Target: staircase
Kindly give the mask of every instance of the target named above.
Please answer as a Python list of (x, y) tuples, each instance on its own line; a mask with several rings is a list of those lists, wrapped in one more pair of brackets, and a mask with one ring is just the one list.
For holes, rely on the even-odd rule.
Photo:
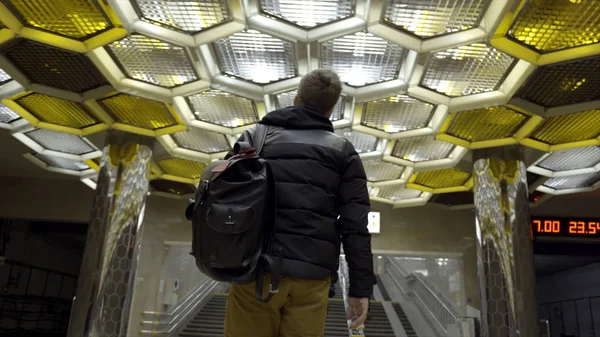
[(365, 323), (365, 327), (364, 331), (366, 337), (391, 337), (396, 336), (384, 309), (382, 303), (374, 301), (370, 301), (370, 310)]
[(211, 299), (194, 318), (179, 335), (182, 337), (223, 337), (224, 333), (224, 325), (226, 308), (227, 296), (226, 294), (216, 294)]
[[(395, 302), (392, 302), (392, 306), (395, 312), (398, 317), (403, 328), (408, 337), (418, 337), (415, 330), (404, 311), (399, 303)], [(377, 285), (382, 295), (383, 299), (387, 302), (391, 302), (391, 297), (390, 296), (382, 280), (379, 276), (376, 276), (377, 281)]]
[[(228, 294), (216, 294), (209, 301), (196, 315), (180, 333), (179, 337), (223, 337), (224, 333), (224, 324), (227, 298)], [(334, 298), (329, 299), (328, 306), (325, 329), (325, 337), (348, 337), (347, 317), (343, 300), (343, 295), (339, 284), (336, 284), (336, 293)], [(369, 314), (365, 323), (365, 328), (364, 332), (366, 337), (394, 337), (395, 333), (389, 321), (384, 308), (381, 302), (371, 301)], [(393, 303), (393, 306), (406, 332), (408, 337), (418, 337), (415, 332), (411, 324), (398, 303)], [(389, 296), (383, 285), (380, 281), (378, 286), (387, 301)]]
[(392, 305), (407, 335), (407, 337), (418, 337), (418, 336), (404, 311), (399, 303), (392, 303)]

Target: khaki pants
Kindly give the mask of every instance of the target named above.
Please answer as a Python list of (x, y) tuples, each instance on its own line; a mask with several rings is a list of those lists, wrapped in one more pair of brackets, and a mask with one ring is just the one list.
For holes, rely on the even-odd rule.
[[(232, 285), (227, 304), (227, 311), (225, 323), (225, 337), (323, 337), (327, 312), (328, 296), (330, 282), (329, 277), (325, 280), (303, 280), (286, 277), (281, 277), (279, 291), (268, 303), (258, 302), (255, 295), (255, 283), (243, 285)], [(268, 280), (266, 278), (263, 290), (265, 297), (268, 291)]]

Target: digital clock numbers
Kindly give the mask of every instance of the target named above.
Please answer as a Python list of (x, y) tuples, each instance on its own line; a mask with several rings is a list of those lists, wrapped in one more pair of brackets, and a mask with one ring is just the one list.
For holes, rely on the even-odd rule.
[(590, 237), (596, 237), (600, 238), (600, 220), (573, 219), (567, 218), (542, 218), (532, 217), (531, 221), (532, 231), (535, 236), (546, 236), (579, 237), (583, 236)]

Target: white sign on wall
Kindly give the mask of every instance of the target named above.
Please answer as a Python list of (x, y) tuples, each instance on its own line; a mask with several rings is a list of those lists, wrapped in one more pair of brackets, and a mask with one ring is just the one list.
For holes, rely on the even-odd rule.
[(376, 233), (376, 234), (380, 233), (380, 213), (378, 212), (369, 212), (368, 217), (368, 227), (369, 233)]

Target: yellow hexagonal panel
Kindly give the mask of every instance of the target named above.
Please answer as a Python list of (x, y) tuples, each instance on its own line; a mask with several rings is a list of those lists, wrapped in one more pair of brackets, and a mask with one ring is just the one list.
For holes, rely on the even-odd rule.
[(508, 145), (515, 144), (532, 130), (532, 129), (541, 122), (541, 118), (506, 106), (496, 106), (451, 113), (448, 117), (438, 135), (437, 139), (468, 148), (472, 149)]
[(447, 193), (452, 192), (467, 191), (472, 188), (472, 173), (452, 168), (447, 169), (419, 172), (415, 173), (410, 179), (406, 187), (431, 193)]
[(507, 14), (494, 35), (491, 44), (501, 50), (534, 64), (541, 65), (564, 61), (592, 55), (597, 53), (599, 40), (598, 30), (600, 29), (600, 8), (595, 1), (577, 0), (522, 0), (516, 10)]
[(33, 125), (40, 128), (63, 132), (80, 135), (84, 135), (100, 131), (106, 129), (108, 126), (100, 121), (96, 116), (81, 103), (67, 100), (43, 94), (30, 92), (25, 92), (9, 99), (2, 100), (2, 103), (28, 121)]
[(197, 183), (206, 165), (203, 163), (180, 158), (173, 157), (160, 160), (157, 164), (165, 172), (160, 178), (185, 183), (193, 184)]
[(94, 0), (64, 0), (56, 1), (34, 0), (0, 0), (0, 17), (8, 27), (22, 36), (34, 40), (50, 44), (58, 47), (80, 52), (85, 52), (113, 41), (126, 35), (125, 29), (120, 28), (120, 24), (116, 16), (104, 1)]
[(158, 136), (186, 130), (185, 126), (174, 110), (169, 104), (123, 93), (118, 93), (98, 100), (99, 105), (110, 115), (114, 122), (112, 127), (120, 130), (150, 136)]
[(587, 146), (600, 145), (600, 109), (596, 109), (582, 112), (556, 116), (545, 119), (535, 130), (531, 135), (521, 141), (522, 144), (528, 146), (544, 151), (554, 151)]

